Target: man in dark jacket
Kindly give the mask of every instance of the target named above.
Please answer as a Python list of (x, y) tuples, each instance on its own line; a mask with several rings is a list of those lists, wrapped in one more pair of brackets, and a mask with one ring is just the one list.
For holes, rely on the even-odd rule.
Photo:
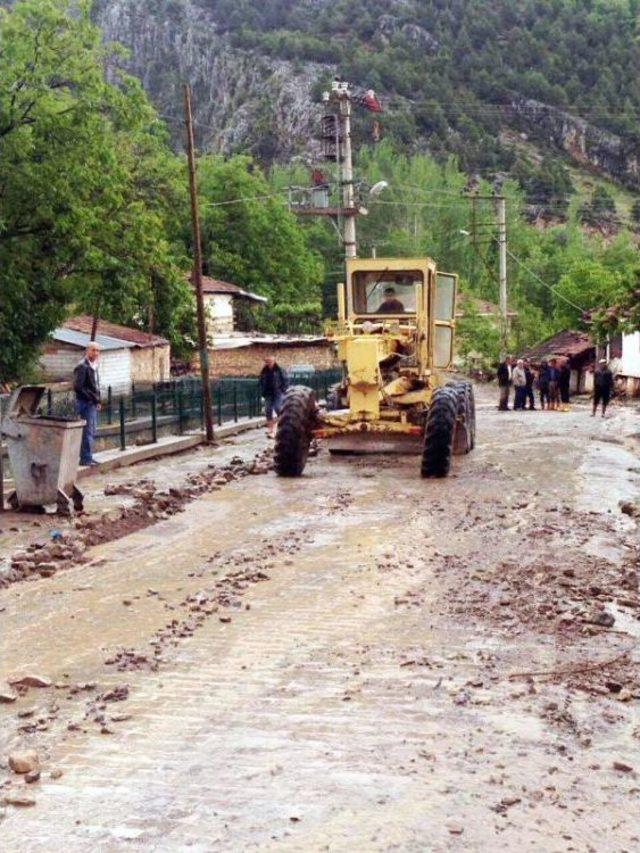
[(100, 348), (93, 340), (87, 347), (85, 356), (74, 369), (74, 380), (73, 384), (76, 401), (76, 410), (78, 415), (85, 420), (85, 426), (83, 430), (80, 458), (80, 465), (95, 465), (99, 463), (93, 457), (93, 448), (97, 427), (97, 413), (100, 409), (100, 387), (98, 367)]
[(549, 398), (548, 409), (558, 411), (560, 400), (559, 391), (560, 372), (556, 358), (551, 358), (548, 366), (549, 388)]
[(612, 394), (614, 383), (613, 375), (607, 364), (606, 359), (600, 359), (598, 367), (594, 373), (594, 391), (592, 416), (596, 415), (597, 409), (600, 402), (602, 403), (602, 417), (604, 418)]
[(571, 374), (571, 367), (569, 359), (566, 359), (559, 370), (559, 390), (562, 408), (563, 411), (569, 411)]
[(274, 437), (278, 415), (281, 409), (283, 397), (287, 387), (287, 379), (285, 374), (272, 356), (267, 356), (259, 378), (262, 396), (265, 400), (265, 411), (267, 422), (267, 432), (270, 437)]
[(541, 360), (538, 376), (538, 384), (541, 408), (544, 410), (546, 405), (548, 408), (550, 404), (549, 390), (550, 376), (550, 371), (548, 363), (546, 360)]
[(509, 400), (510, 388), (512, 384), (512, 364), (513, 360), (511, 356), (507, 356), (498, 366), (497, 375), (499, 390), (499, 403), (498, 410), (505, 411), (509, 409)]
[(387, 287), (384, 291), (384, 300), (378, 308), (377, 313), (380, 314), (397, 314), (405, 312), (404, 304), (397, 298), (395, 288), (391, 287)]
[(531, 411), (535, 409), (535, 400), (533, 388), (534, 380), (534, 375), (530, 360), (525, 358), (524, 363), (524, 367), (526, 380), (526, 384), (525, 388), (526, 392), (526, 401), (529, 403), (528, 407)]

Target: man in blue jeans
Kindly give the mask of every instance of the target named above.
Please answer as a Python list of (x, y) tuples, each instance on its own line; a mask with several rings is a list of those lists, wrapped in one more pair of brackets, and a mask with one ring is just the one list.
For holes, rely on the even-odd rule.
[(273, 356), (267, 356), (264, 361), (264, 365), (259, 378), (262, 396), (265, 400), (265, 410), (268, 435), (274, 438), (277, 420), (282, 404), (282, 399), (288, 385), (285, 373), (276, 362)]
[(77, 414), (86, 421), (83, 431), (79, 464), (89, 466), (100, 464), (93, 458), (93, 446), (97, 430), (97, 412), (101, 409), (100, 398), (100, 386), (98, 368), (100, 349), (97, 343), (91, 341), (87, 347), (85, 356), (74, 370), (74, 387)]

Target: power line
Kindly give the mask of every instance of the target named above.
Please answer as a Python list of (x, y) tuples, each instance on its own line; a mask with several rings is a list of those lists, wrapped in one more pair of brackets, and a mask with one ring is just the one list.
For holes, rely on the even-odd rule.
[(281, 200), (280, 195), (288, 195), (288, 191), (281, 191), (277, 193), (248, 197), (243, 197), (217, 202), (205, 202), (202, 206), (209, 207), (214, 207), (223, 206), (242, 203), (250, 201), (259, 201), (272, 199)]
[(556, 287), (550, 285), (544, 281), (534, 272), (528, 267), (507, 248), (507, 253), (517, 264), (542, 285), (554, 293), (559, 298), (583, 314), (585, 310), (559, 292)]

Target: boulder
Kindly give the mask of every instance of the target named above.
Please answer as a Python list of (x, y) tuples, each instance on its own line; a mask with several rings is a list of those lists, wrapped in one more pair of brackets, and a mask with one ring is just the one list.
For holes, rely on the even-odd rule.
[(11, 753), (8, 761), (10, 769), (15, 773), (20, 774), (29, 774), (39, 770), (40, 764), (38, 753), (34, 750), (25, 750), (23, 751)]

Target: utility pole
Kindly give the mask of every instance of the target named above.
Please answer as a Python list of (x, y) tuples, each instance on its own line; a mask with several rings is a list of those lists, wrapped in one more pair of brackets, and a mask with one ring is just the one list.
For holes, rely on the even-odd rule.
[(473, 251), (471, 261), (472, 266), (471, 273), (472, 282), (475, 282), (476, 277), (477, 259), (478, 248), (477, 243), (477, 198), (475, 194), (470, 196), (471, 206), (471, 239)]
[(206, 439), (207, 443), (213, 443), (214, 437), (207, 337), (202, 285), (202, 253), (199, 214), (197, 195), (197, 186), (191, 102), (191, 92), (189, 84), (184, 84), (184, 97), (185, 123), (187, 134), (187, 146), (192, 227), (194, 251), (193, 266), (193, 281), (196, 293), (198, 336), (203, 399), (203, 405)]
[(501, 358), (506, 357), (508, 344), (508, 315), (507, 292), (507, 241), (506, 218), (506, 201), (504, 196), (496, 196), (496, 207), (498, 231), (499, 265), (499, 301), (501, 320)]
[(339, 109), (341, 152), (338, 152), (338, 158), (342, 153), (342, 168), (341, 172), (342, 200), (345, 210), (343, 222), (343, 237), (345, 258), (355, 258), (357, 253), (356, 238), (356, 222), (351, 137), (351, 97), (346, 83), (336, 83), (333, 92), (337, 95), (339, 102)]

